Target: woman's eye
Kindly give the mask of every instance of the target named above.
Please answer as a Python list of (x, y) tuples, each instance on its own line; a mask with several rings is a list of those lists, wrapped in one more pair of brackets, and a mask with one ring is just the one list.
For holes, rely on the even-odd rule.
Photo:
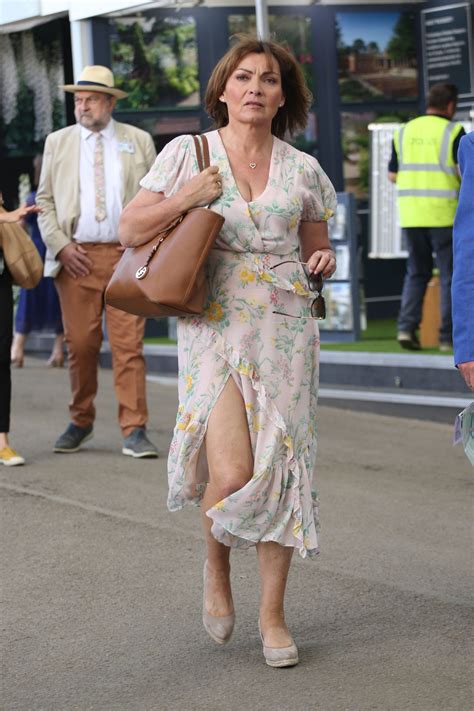
[(277, 82), (278, 81), (274, 78), (267, 78), (267, 80), (266, 81), (272, 84), (276, 84)]
[(244, 80), (248, 79), (248, 76), (246, 75), (240, 74), (242, 75), (236, 75), (236, 78), (239, 80)]

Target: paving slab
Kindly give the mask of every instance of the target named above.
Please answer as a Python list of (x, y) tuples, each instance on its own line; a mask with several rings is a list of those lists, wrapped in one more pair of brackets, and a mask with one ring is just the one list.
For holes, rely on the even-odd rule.
[(274, 670), (264, 664), (256, 626), (259, 585), (254, 550), (233, 554), (233, 585), (238, 620), (232, 642), (224, 648), (216, 647), (200, 627), (202, 561), (204, 553), (196, 509), (172, 514), (166, 510), (166, 451), (170, 440), (177, 400), (175, 386), (149, 382), (150, 434), (163, 456), (158, 460), (138, 461), (122, 456), (111, 372), (101, 371), (94, 438), (77, 455), (53, 455), (51, 445), (67, 423), (68, 380), (66, 370), (48, 369), (39, 360), (27, 359), (25, 368), (14, 372), (12, 441), (28, 459), (26, 466), (0, 470), (2, 558), (2, 711), (185, 711), (189, 710), (302, 711), (467, 711), (473, 707), (472, 588), (472, 506), (474, 474), (461, 449), (451, 446), (452, 428), (443, 424), (320, 407), (318, 481), (322, 506), (321, 554), (316, 561), (295, 560), (290, 577), (287, 611), (289, 624), (300, 649), (301, 663), (294, 669)]

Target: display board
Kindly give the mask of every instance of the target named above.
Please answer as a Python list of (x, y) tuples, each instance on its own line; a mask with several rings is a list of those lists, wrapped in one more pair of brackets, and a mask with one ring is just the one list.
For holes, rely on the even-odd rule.
[(469, 3), (461, 3), (457, 5), (451, 5), (423, 10), (421, 14), (421, 21), (423, 45), (425, 93), (427, 93), (432, 85), (439, 82), (450, 83), (457, 86), (460, 98), (474, 94), (474, 78), (471, 7)]
[(324, 284), (324, 295), (326, 303), (326, 319), (319, 322), (322, 341), (347, 341), (358, 340), (360, 333), (359, 275), (357, 252), (355, 200), (352, 193), (342, 192), (337, 194), (338, 202), (336, 214), (328, 223), (330, 239), (337, 258), (337, 269), (333, 277)]

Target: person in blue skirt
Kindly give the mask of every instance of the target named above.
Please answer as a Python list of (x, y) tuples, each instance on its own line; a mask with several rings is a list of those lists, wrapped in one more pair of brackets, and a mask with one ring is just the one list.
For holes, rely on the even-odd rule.
[[(53, 331), (56, 335), (51, 355), (48, 361), (49, 366), (62, 367), (64, 362), (63, 345), (63, 329), (60, 305), (53, 278), (43, 277), (37, 287), (33, 289), (21, 289), (15, 317), (15, 332), (11, 354), (11, 363), (22, 368), (24, 359), (24, 348), (27, 335), (32, 331)], [(25, 217), (25, 222), (32, 239), (41, 257), (44, 262), (46, 249), (38, 227), (37, 216), (34, 212)], [(42, 165), (42, 158), (39, 154), (34, 160), (35, 178), (35, 190), (28, 195), (26, 202), (28, 206), (35, 204), (36, 190)]]

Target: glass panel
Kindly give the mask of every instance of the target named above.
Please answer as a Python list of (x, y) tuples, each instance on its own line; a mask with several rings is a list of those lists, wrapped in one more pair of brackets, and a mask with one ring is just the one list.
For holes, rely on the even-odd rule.
[(182, 112), (178, 114), (169, 113), (141, 112), (126, 111), (120, 113), (120, 120), (126, 123), (130, 123), (152, 135), (158, 153), (170, 141), (177, 136), (185, 134), (197, 134), (201, 132), (200, 116), (196, 112)]
[[(277, 41), (286, 42), (302, 69), (308, 87), (313, 93), (313, 58), (311, 50), (311, 19), (302, 15), (269, 15), (269, 23), (272, 36)], [(291, 137), (286, 135), (286, 140), (297, 148), (318, 158), (317, 141), (317, 114), (313, 111), (309, 113), (307, 126), (304, 131)], [(256, 16), (251, 14), (243, 15), (229, 15), (228, 22), (230, 36), (240, 33), (256, 34)]]
[(198, 58), (195, 21), (193, 17), (183, 15), (160, 17), (146, 13), (138, 15), (109, 19), (111, 34), (111, 61), (117, 87), (129, 93), (128, 97), (120, 101), (120, 109), (179, 108), (198, 107), (200, 103), (198, 73)]
[(318, 147), (317, 122), (316, 113), (312, 110), (308, 115), (308, 120), (307, 125), (304, 131), (291, 137), (289, 136), (285, 136), (285, 140), (298, 149), (312, 155), (318, 159)]
[[(311, 19), (302, 15), (275, 15), (269, 14), (269, 25), (272, 38), (280, 42), (286, 42), (301, 66), (308, 87), (313, 93), (313, 61), (311, 41)], [(239, 33), (245, 33), (256, 34), (256, 18), (254, 14), (244, 15), (229, 15), (228, 22), (230, 36)]]
[(353, 328), (353, 312), (351, 288), (350, 282), (342, 283), (332, 282), (326, 282), (324, 290), (324, 295), (326, 303), (326, 320), (318, 322), (319, 327), (321, 331), (351, 331)]
[(343, 12), (336, 13), (336, 32), (338, 59), (339, 86), (341, 101), (345, 103), (403, 99), (415, 100), (418, 96), (418, 76), (416, 58), (416, 26), (414, 12)]
[(341, 112), (343, 159), (343, 168), (345, 187), (345, 191), (353, 192), (357, 198), (364, 199), (368, 198), (369, 178), (369, 146), (370, 140), (368, 128), (368, 124), (379, 122), (386, 123), (406, 121), (417, 116), (415, 109), (397, 112), (386, 113), (371, 111), (349, 112)]

